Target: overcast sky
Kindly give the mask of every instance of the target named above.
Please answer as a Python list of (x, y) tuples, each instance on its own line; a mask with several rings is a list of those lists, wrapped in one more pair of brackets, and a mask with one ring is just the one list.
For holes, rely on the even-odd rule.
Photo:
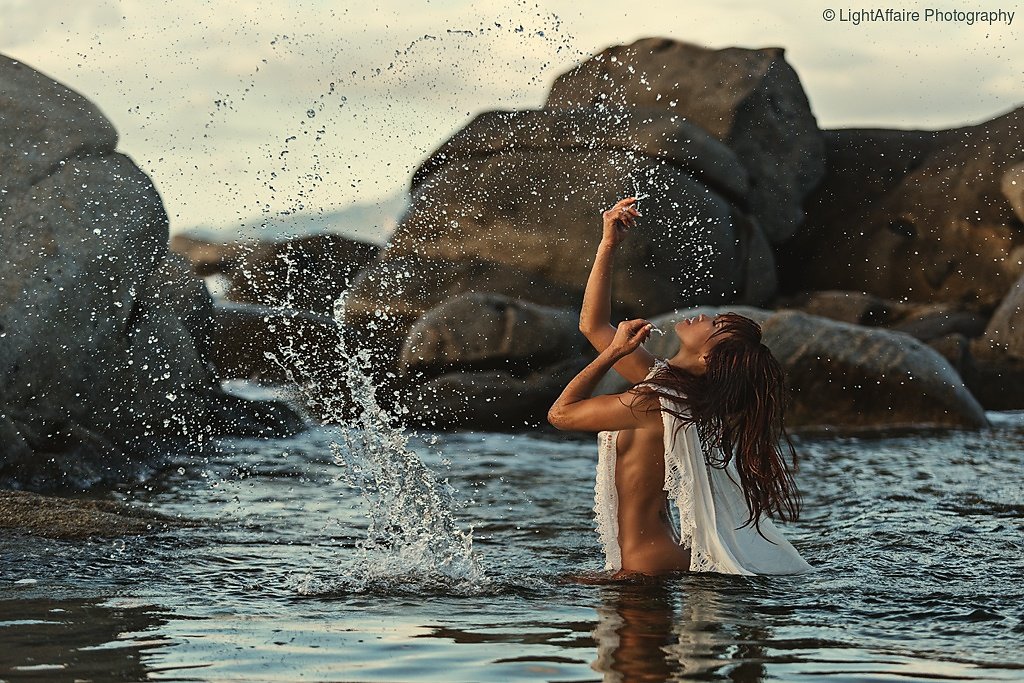
[[(823, 19), (824, 9), (850, 11), (850, 5), (812, 0), (651, 0), (644, 2), (389, 0), (354, 2), (291, 0), (263, 4), (226, 0), (155, 2), (151, 0), (0, 0), (0, 52), (29, 64), (91, 98), (113, 122), (121, 135), (120, 147), (153, 178), (168, 208), (174, 230), (197, 224), (228, 226), (244, 219), (286, 211), (326, 211), (378, 199), (404, 188), (420, 160), (480, 111), (539, 107), (556, 75), (607, 46), (649, 36), (664, 36), (712, 46), (782, 47), (801, 78), (821, 127), (868, 126), (938, 129), (983, 120), (1024, 103), (1024, 3), (1011, 25), (924, 22), (864, 23)], [(949, 3), (919, 4), (890, 0), (886, 8), (959, 7)], [(1018, 6), (986, 0), (986, 9), (1018, 12)]]

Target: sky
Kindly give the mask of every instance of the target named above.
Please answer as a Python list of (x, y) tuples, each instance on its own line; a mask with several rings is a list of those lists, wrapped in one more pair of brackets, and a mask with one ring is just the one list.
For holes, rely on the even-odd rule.
[[(404, 192), (414, 169), (433, 150), (483, 110), (540, 108), (555, 77), (605, 47), (654, 35), (715, 47), (782, 47), (800, 77), (820, 127), (946, 128), (981, 121), (1024, 104), (1024, 5), (985, 0), (985, 10), (1015, 12), (1012, 22), (968, 24), (964, 21), (853, 21), (854, 11), (877, 4), (844, 5), (828, 0), (651, 0), (641, 3), (565, 0), (373, 0), (358, 2), (315, 0), (258, 3), (229, 0), (76, 0), (0, 0), (0, 52), (38, 69), (92, 99), (121, 133), (119, 148), (152, 177), (167, 206), (173, 232), (197, 225), (225, 227), (262, 217), (333, 211)], [(970, 9), (969, 4), (890, 2), (880, 7), (899, 10)]]

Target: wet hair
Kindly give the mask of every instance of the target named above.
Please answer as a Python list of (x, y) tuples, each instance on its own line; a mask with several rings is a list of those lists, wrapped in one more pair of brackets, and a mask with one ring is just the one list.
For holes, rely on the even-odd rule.
[[(680, 419), (677, 431), (687, 425), (695, 425), (704, 449), (707, 464), (723, 470), (733, 459), (750, 516), (742, 526), (753, 524), (760, 533), (759, 522), (765, 515), (784, 520), (796, 520), (800, 510), (800, 496), (791, 472), (798, 466), (796, 452), (784, 426), (784, 413), (787, 395), (783, 369), (763, 341), (760, 326), (749, 318), (733, 313), (725, 313), (715, 318), (716, 329), (711, 338), (718, 340), (705, 356), (706, 372), (699, 375), (671, 365), (664, 366), (643, 384), (634, 388), (634, 403), (643, 396), (650, 410), (661, 410)], [(655, 396), (670, 399), (668, 406), (649, 400)], [(683, 409), (678, 411), (671, 406), (682, 403)]]

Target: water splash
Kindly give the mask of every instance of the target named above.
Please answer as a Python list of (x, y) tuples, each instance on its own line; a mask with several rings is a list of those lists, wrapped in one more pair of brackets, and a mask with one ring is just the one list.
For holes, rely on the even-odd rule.
[[(341, 472), (335, 481), (362, 495), (368, 521), (365, 539), (356, 545), (357, 556), (348, 573), (321, 578), (308, 576), (295, 588), (304, 595), (342, 592), (405, 593), (435, 592), (464, 594), (484, 591), (488, 582), (474, 554), (472, 529), (462, 530), (455, 517), (456, 503), (452, 487), (435, 475), (409, 446), (410, 435), (377, 400), (377, 387), (368, 370), (371, 358), (369, 348), (352, 348), (344, 337), (346, 304), (344, 294), (335, 303), (334, 317), (338, 327), (337, 353), (341, 375), (326, 393), (323, 386), (306, 387), (307, 402), (318, 402), (318, 411), (332, 422), (343, 424), (341, 440), (331, 443), (332, 457)], [(305, 368), (312, 360), (303, 350), (294, 347), (292, 338), (276, 360), (290, 378), (294, 378), (294, 368)], [(407, 410), (397, 406), (394, 413), (403, 414)]]

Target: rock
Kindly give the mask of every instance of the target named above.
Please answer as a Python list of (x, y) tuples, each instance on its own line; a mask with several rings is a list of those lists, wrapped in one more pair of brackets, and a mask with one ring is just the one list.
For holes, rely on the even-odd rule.
[(542, 426), (546, 421), (546, 414), (550, 406), (568, 383), (589, 361), (580, 355), (521, 377), (502, 370), (475, 372), (453, 372), (440, 375), (413, 389), (406, 405), (411, 412), (409, 419), (414, 423), (430, 429), (457, 428), (469, 428), (477, 430), (514, 430)]
[(212, 334), (214, 341), (211, 359), (219, 374), (225, 378), (247, 379), (272, 384), (303, 383), (317, 380), (320, 374), (336, 373), (340, 359), (339, 350), (341, 327), (333, 318), (303, 311), (287, 311), (251, 304), (240, 304), (222, 301), (215, 303)]
[[(26, 159), (0, 167), (0, 185), (7, 188), (0, 207), (0, 412), (7, 417), (5, 431), (17, 431), (18, 439), (0, 445), (0, 461), (17, 466), (3, 468), (3, 476), (40, 482), (39, 472), (51, 472), (48, 462), (81, 460), (83, 472), (101, 472), (105, 484), (131, 475), (123, 466), (167, 440), (199, 440), (223, 434), (288, 434), (302, 427), (301, 419), (284, 405), (249, 403), (223, 393), (204, 355), (209, 352), (210, 299), (203, 283), (190, 274), (179, 257), (167, 254), (168, 221), (160, 198), (148, 177), (125, 156), (114, 152), (109, 124), (79, 96), (7, 59), (0, 62), (0, 130), (6, 139), (37, 148), (13, 151)], [(32, 451), (31, 462), (26, 463), (26, 445)], [(47, 477), (44, 486), (59, 485)], [(61, 147), (49, 140), (65, 140)]]
[(1018, 109), (978, 125), (938, 132), (914, 131), (852, 130), (825, 131), (828, 173), (818, 190), (807, 201), (807, 221), (790, 243), (778, 251), (782, 291), (851, 289), (898, 301), (945, 302), (984, 313), (994, 308), (1023, 271), (1017, 251), (1024, 242), (1019, 219), (1004, 194), (1004, 179), (1024, 157), (1020, 131), (1024, 109)]
[(804, 292), (781, 298), (776, 302), (776, 307), (797, 310), (813, 315), (851, 324), (871, 326), (884, 325), (893, 318), (892, 303), (875, 296), (861, 292), (832, 290), (828, 291)]
[(1003, 195), (1009, 203), (1019, 221), (1024, 222), (1024, 163), (1012, 165), (1006, 169), (1002, 177), (1001, 188)]
[(400, 365), (405, 373), (433, 376), (452, 370), (473, 371), (501, 368), (511, 372), (532, 368), (538, 369), (571, 356), (580, 356), (585, 339), (578, 329), (579, 315), (577, 311), (547, 307), (488, 293), (471, 293), (457, 296), (429, 311), (414, 324), (403, 346)]
[(986, 317), (978, 313), (955, 310), (948, 306), (937, 306), (927, 310), (919, 311), (906, 315), (898, 322), (888, 328), (906, 333), (924, 342), (929, 342), (943, 338), (951, 334), (959, 334), (967, 338), (979, 337), (985, 330), (987, 321)]
[(771, 298), (775, 289), (772, 251), (756, 222), (736, 208), (746, 187), (742, 167), (730, 151), (698, 128), (666, 112), (635, 110), (610, 116), (602, 111), (560, 111), (491, 112), (478, 117), (430, 157), (414, 176), (411, 206), (386, 249), (359, 277), (350, 294), (351, 311), (360, 326), (384, 311), (393, 323), (386, 336), (402, 338), (419, 315), (455, 295), (467, 292), (491, 292), (557, 307), (578, 307), (601, 232), (600, 211), (632, 191), (634, 179), (641, 177), (658, 192), (641, 203), (644, 220), (619, 250), (614, 278), (615, 308), (624, 315), (665, 311), (682, 305), (728, 301), (761, 303)]
[(985, 345), (998, 350), (1009, 357), (1024, 360), (1024, 274), (1005, 296), (993, 314), (985, 331)]
[(20, 491), (0, 490), (0, 529), (54, 539), (78, 540), (93, 537), (110, 537), (153, 534), (172, 528), (198, 526), (198, 522), (159, 514), (146, 509), (105, 500), (72, 499), (46, 496)]
[(582, 353), (590, 348), (578, 328), (579, 316), (577, 311), (547, 307), (491, 293), (470, 293), (457, 296), (432, 309), (414, 324), (402, 348), (401, 366), (405, 380), (415, 382), (416, 387), (404, 402), (414, 423), (431, 428), (516, 429), (544, 424), (548, 408), (567, 383), (587, 363)]
[(970, 341), (962, 373), (968, 386), (987, 410), (1024, 410), (1024, 275), (1007, 294), (991, 318), (983, 335)]
[(278, 242), (262, 243), (243, 251), (235, 266), (225, 273), (232, 283), (225, 297), (236, 302), (281, 307), (291, 310), (303, 310), (325, 315), (333, 315), (334, 304), (358, 273), (374, 259), (380, 250), (378, 246), (346, 238), (336, 234), (325, 233)]
[(6, 207), (8, 198), (14, 197), (51, 175), (65, 162), (82, 156), (99, 156), (113, 153), (117, 143), (117, 132), (95, 105), (82, 96), (29, 67), (4, 55), (0, 55), (0, 124), (4, 143), (0, 148), (0, 214)]
[(989, 410), (1024, 410), (1024, 359), (1010, 355), (1001, 347), (993, 345), (989, 339), (983, 337), (971, 341), (964, 362), (962, 373), (965, 382), (984, 407)]
[(171, 237), (169, 245), (171, 251), (181, 255), (187, 259), (193, 272), (201, 277), (231, 272), (237, 267), (240, 259), (246, 248), (245, 244), (237, 242), (221, 242), (210, 240), (200, 236), (186, 233), (179, 233)]
[[(793, 311), (763, 312), (749, 316), (762, 324), (763, 340), (784, 367), (792, 393), (792, 404), (787, 414), (787, 426), (798, 428), (829, 426), (849, 429), (911, 427), (979, 427), (987, 424), (982, 408), (947, 361), (935, 351), (908, 335), (876, 328), (866, 328)], [(731, 310), (723, 307), (716, 309), (691, 309), (655, 318), (651, 321), (667, 332), (650, 350), (660, 357), (671, 357), (679, 347), (671, 328), (678, 320), (703, 312), (710, 314)], [(597, 389), (598, 393), (618, 393), (629, 386), (618, 376), (608, 376)]]
[(773, 244), (792, 236), (803, 219), (802, 202), (824, 175), (824, 148), (817, 125), (797, 74), (785, 60), (783, 48), (753, 50), (740, 48), (717, 50), (667, 39), (646, 38), (629, 45), (609, 48), (555, 79), (545, 107), (572, 108), (602, 106), (663, 108), (704, 129), (734, 152), (750, 176), (749, 212), (756, 218)]

